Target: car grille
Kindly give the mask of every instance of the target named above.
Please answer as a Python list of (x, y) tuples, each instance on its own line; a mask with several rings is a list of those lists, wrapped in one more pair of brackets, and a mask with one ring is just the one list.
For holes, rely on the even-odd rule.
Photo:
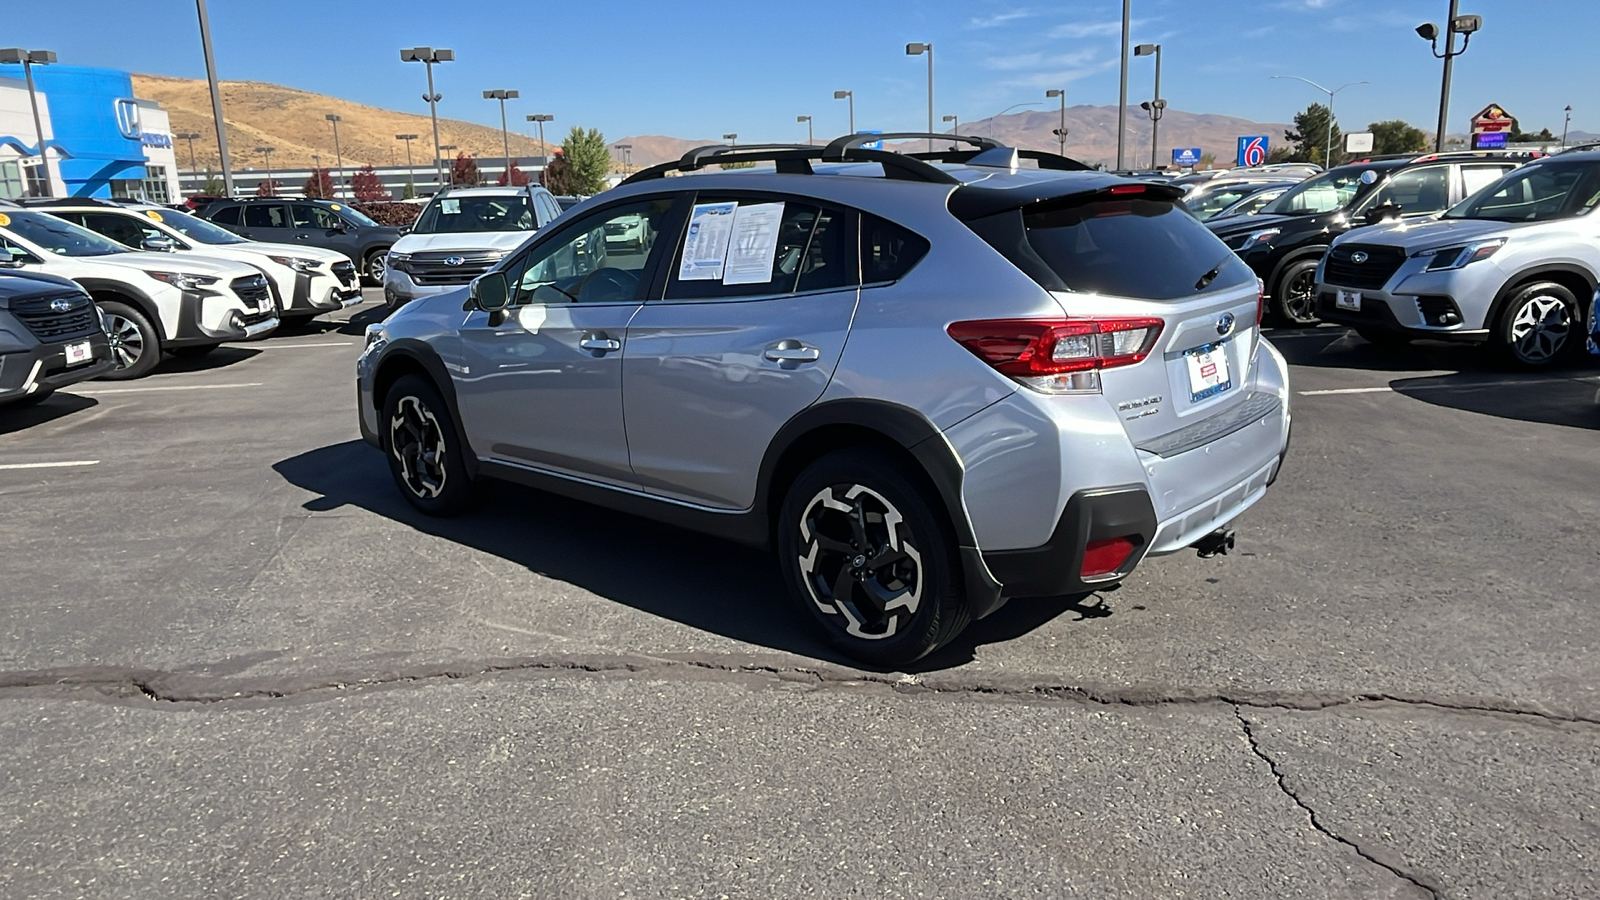
[[(1406, 258), (1405, 251), (1401, 248), (1372, 245), (1349, 244), (1333, 247), (1328, 254), (1324, 271), (1324, 280), (1327, 284), (1353, 288), (1375, 290), (1383, 288), (1403, 264)], [(1367, 254), (1361, 263), (1352, 258), (1358, 253)]]
[(353, 288), (357, 286), (357, 279), (355, 266), (353, 262), (346, 260), (332, 263), (331, 270), (340, 283), (346, 287)]
[[(75, 294), (66, 294), (56, 296), (19, 301), (12, 305), (11, 312), (41, 341), (54, 341), (66, 338), (92, 334), (101, 328), (96, 308), (88, 297)], [(63, 299), (71, 305), (65, 311), (53, 309), (52, 304)]]
[[(499, 253), (476, 251), (464, 252), (422, 252), (412, 254), (406, 268), (414, 282), (420, 285), (463, 285), (492, 268), (503, 257)], [(454, 266), (445, 260), (460, 260)]]
[(265, 277), (261, 275), (252, 275), (234, 279), (230, 285), (235, 294), (241, 298), (247, 306), (251, 306), (261, 310), (272, 310), (274, 306), (269, 285)]

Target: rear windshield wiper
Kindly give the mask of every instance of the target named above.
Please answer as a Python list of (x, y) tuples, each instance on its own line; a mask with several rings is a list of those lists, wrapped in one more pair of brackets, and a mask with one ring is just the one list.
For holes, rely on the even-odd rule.
[(1202, 291), (1212, 284), (1220, 273), (1222, 269), (1233, 255), (1228, 256), (1223, 259), (1213, 268), (1200, 277), (1195, 284), (1195, 291)]

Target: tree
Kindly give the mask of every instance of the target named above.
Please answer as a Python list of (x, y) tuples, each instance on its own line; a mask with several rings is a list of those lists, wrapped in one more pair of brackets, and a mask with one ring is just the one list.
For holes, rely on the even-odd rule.
[(278, 194), (279, 186), (278, 182), (270, 178), (261, 181), (256, 191), (256, 196), (261, 197), (276, 197)]
[(218, 196), (224, 194), (226, 187), (225, 182), (215, 171), (208, 167), (206, 171), (205, 180), (200, 192), (205, 195)]
[(548, 160), (542, 174), (542, 184), (554, 194), (566, 196), (575, 194), (572, 181), (572, 171), (563, 151), (558, 149)]
[(611, 156), (604, 137), (597, 129), (574, 126), (562, 146), (562, 151), (571, 169), (571, 187), (573, 193), (584, 195), (598, 194), (606, 188), (606, 179), (611, 167)]
[(384, 201), (390, 199), (388, 192), (383, 188), (380, 180), (373, 167), (369, 164), (358, 170), (352, 177), (352, 190), (357, 202), (369, 202)]
[(1285, 139), (1296, 146), (1296, 152), (1290, 157), (1290, 161), (1307, 161), (1327, 166), (1325, 147), (1331, 146), (1336, 154), (1340, 151), (1341, 136), (1336, 119), (1331, 118), (1328, 107), (1315, 103), (1294, 117), (1294, 130), (1285, 132)]
[(313, 169), (302, 190), (305, 197), (315, 199), (326, 199), (335, 196), (333, 181), (327, 169)]
[(513, 159), (506, 171), (502, 172), (496, 182), (496, 186), (507, 186), (507, 178), (509, 174), (509, 185), (518, 187), (527, 185), (531, 180), (527, 173), (523, 172)]
[(1423, 152), (1429, 149), (1429, 137), (1426, 133), (1402, 120), (1389, 120), (1371, 123), (1368, 127), (1373, 136), (1373, 153), (1381, 155)]
[(409, 200), (417, 198), (416, 191), (414, 183), (409, 175), (402, 193), (402, 199)]
[(1212, 169), (1216, 166), (1217, 158), (1215, 153), (1206, 152), (1202, 154), (1199, 160), (1198, 169), (1203, 171)]
[(720, 164), (721, 170), (734, 170), (738, 169), (755, 168), (756, 162), (749, 160), (730, 162)]
[(461, 151), (453, 162), (451, 169), (451, 185), (459, 185), (476, 186), (479, 182), (479, 171), (475, 159), (464, 151)]

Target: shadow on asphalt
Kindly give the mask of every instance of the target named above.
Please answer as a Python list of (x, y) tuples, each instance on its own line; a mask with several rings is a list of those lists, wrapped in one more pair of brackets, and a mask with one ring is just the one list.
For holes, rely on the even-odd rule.
[(1432, 405), (1520, 421), (1600, 430), (1600, 372), (1589, 373), (1564, 369), (1556, 372), (1507, 375), (1497, 379), (1476, 375), (1453, 375), (1395, 380), (1389, 384), (1395, 392)]
[(64, 392), (71, 390), (71, 386), (34, 405), (21, 406), (14, 404), (0, 405), (0, 435), (4, 435), (19, 432), (35, 426), (50, 422), (95, 406), (99, 402), (93, 398)]
[(152, 373), (170, 374), (203, 372), (220, 369), (242, 362), (261, 353), (260, 349), (247, 345), (229, 344), (219, 346), (202, 356), (196, 357), (167, 356), (153, 369)]
[(1369, 343), (1348, 328), (1331, 326), (1271, 329), (1262, 332), (1293, 366), (1396, 372), (1430, 371), (1487, 372), (1505, 373), (1509, 371), (1482, 347), (1431, 341), (1417, 341), (1398, 346), (1386, 347)]
[[(862, 665), (837, 653), (823, 641), (814, 622), (791, 602), (769, 553), (499, 481), (474, 510), (456, 519), (429, 518), (414, 510), (396, 490), (382, 455), (359, 440), (320, 448), (276, 463), (272, 468), (292, 484), (320, 495), (303, 506), (319, 513), (350, 505), (395, 520), (426, 533), (495, 555), (535, 572), (653, 615), (744, 642), (856, 668)], [(908, 670), (929, 673), (971, 662), (978, 646), (1014, 639), (1070, 611), (1080, 620), (1110, 615), (1110, 610), (1091, 597), (1066, 600), (1013, 600), (995, 614), (969, 627), (956, 641)]]

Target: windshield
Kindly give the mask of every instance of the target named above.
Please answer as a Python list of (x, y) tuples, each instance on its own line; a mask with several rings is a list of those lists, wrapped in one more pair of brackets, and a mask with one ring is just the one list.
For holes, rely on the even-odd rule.
[(159, 211), (151, 211), (160, 217), (158, 221), (186, 237), (203, 244), (215, 245), (247, 243), (248, 241), (207, 221), (194, 216), (179, 212)]
[(526, 195), (495, 196), (491, 195), (435, 198), (422, 212), (413, 230), (414, 234), (526, 231), (533, 230), (535, 226), (534, 212)]
[(1203, 193), (1198, 189), (1190, 194), (1184, 201), (1186, 207), (1200, 220), (1208, 219), (1253, 193), (1261, 189), (1253, 185), (1236, 184), (1223, 186)]
[(1444, 214), (1448, 218), (1478, 219), (1508, 221), (1541, 221), (1585, 215), (1600, 203), (1600, 162), (1574, 160), (1534, 164), (1515, 171), (1459, 204)]
[(361, 227), (382, 227), (379, 223), (352, 207), (341, 204), (333, 204), (332, 208), (349, 221)]
[(1332, 212), (1346, 208), (1366, 186), (1361, 180), (1362, 170), (1344, 169), (1324, 173), (1299, 184), (1262, 209), (1261, 213), (1265, 215), (1312, 215)]
[(32, 212), (11, 211), (6, 214), (9, 219), (9, 230), (18, 236), (37, 245), (48, 252), (61, 256), (76, 257), (92, 257), (128, 252), (129, 248), (99, 234), (50, 215)]

